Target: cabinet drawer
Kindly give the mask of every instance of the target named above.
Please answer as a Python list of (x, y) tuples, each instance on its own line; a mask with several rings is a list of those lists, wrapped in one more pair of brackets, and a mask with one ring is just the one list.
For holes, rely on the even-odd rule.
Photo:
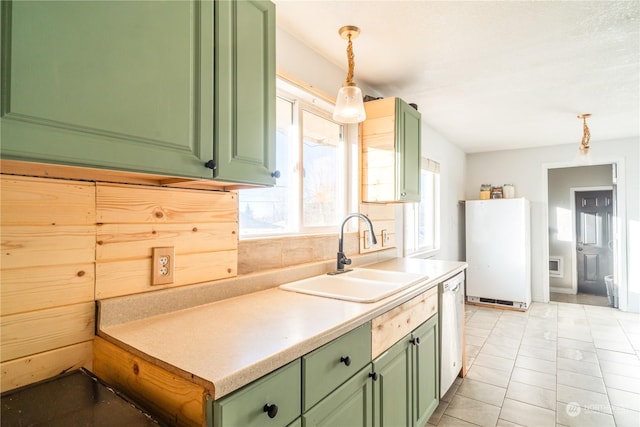
[[(301, 378), (300, 361), (299, 359), (221, 399), (213, 402), (213, 427), (229, 427), (233, 426), (244, 427), (260, 427), (265, 426), (284, 427), (291, 423), (301, 414), (300, 408)], [(277, 410), (272, 418), (266, 410), (267, 405), (277, 405)]]
[(371, 323), (366, 323), (303, 357), (302, 362), (303, 389), (302, 394), (302, 402), (303, 412), (307, 410), (369, 363), (371, 359)]
[(435, 286), (422, 294), (412, 299), (377, 317), (372, 320), (372, 357), (375, 358), (381, 354), (432, 316), (438, 312), (438, 286)]

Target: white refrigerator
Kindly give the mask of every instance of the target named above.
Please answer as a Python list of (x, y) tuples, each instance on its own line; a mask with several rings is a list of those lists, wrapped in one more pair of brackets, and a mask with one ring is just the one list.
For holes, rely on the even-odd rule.
[(467, 275), (467, 301), (477, 303), (522, 309), (527, 309), (531, 302), (530, 232), (530, 210), (529, 201), (523, 198), (508, 199), (473, 200), (465, 202), (466, 260), (468, 264)]

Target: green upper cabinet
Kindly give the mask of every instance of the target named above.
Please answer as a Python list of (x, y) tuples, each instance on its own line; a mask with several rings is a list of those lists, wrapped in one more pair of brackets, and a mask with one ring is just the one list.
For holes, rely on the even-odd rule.
[(405, 102), (397, 98), (396, 107), (396, 126), (398, 134), (396, 139), (397, 147), (397, 153), (396, 160), (398, 164), (397, 169), (398, 180), (397, 185), (397, 193), (400, 201), (415, 202), (420, 202), (421, 196), (420, 192), (421, 164), (421, 116), (419, 112)]
[[(265, 154), (271, 149), (275, 95), (269, 85), (275, 85), (274, 61), (274, 5), (270, 2), (148, 1), (16, 1), (2, 1), (2, 91), (1, 116), (2, 158), (194, 178), (230, 180), (237, 177), (226, 172), (227, 161), (217, 159), (228, 151), (244, 159), (247, 149), (236, 141), (251, 139), (251, 147)], [(242, 169), (236, 182), (270, 184), (255, 170)], [(213, 170), (204, 165), (212, 159), (221, 167)], [(230, 99), (215, 85), (221, 85), (233, 95)], [(262, 82), (245, 87), (248, 78)], [(259, 67), (251, 60), (260, 52)], [(226, 85), (239, 80), (239, 84), (230, 90)], [(215, 75), (225, 70), (233, 78)], [(228, 37), (236, 50), (229, 53)], [(242, 133), (229, 131), (242, 126)]]
[(268, 1), (215, 1), (215, 83), (216, 97), (215, 164), (214, 176), (217, 180), (253, 184), (274, 185), (277, 174), (275, 170), (275, 104), (276, 100), (275, 83), (275, 5)]
[(420, 202), (421, 136), (421, 113), (399, 98), (386, 98), (365, 103), (367, 118), (360, 126), (362, 160), (362, 180), (361, 197), (363, 202), (385, 203), (404, 202)]

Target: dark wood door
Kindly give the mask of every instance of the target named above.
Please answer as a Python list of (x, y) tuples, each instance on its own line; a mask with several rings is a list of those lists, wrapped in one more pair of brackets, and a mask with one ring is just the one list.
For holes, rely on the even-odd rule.
[(612, 266), (612, 255), (611, 244), (613, 207), (611, 190), (599, 191), (576, 192), (576, 241), (577, 263), (577, 278), (578, 292), (600, 295), (606, 295), (606, 288), (604, 280), (604, 276), (611, 274)]

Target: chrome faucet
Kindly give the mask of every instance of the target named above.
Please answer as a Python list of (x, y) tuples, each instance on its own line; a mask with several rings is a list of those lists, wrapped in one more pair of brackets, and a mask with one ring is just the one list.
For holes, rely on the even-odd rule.
[(348, 220), (355, 217), (358, 217), (364, 221), (367, 225), (369, 229), (370, 243), (373, 245), (377, 244), (377, 239), (376, 239), (372, 223), (368, 217), (360, 213), (352, 213), (347, 215), (342, 223), (340, 230), (339, 239), (339, 246), (337, 254), (337, 267), (336, 271), (331, 272), (327, 273), (331, 275), (339, 274), (351, 271), (351, 269), (346, 269), (345, 271), (344, 265), (351, 265), (351, 259), (346, 257), (343, 251), (343, 245), (344, 227)]

